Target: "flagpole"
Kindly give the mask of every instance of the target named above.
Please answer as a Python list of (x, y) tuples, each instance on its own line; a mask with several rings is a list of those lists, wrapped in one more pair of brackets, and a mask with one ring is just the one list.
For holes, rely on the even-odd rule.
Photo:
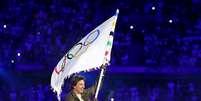
[[(100, 88), (102, 80), (103, 79), (106, 68), (109, 64), (109, 62), (105, 63), (107, 64), (101, 66), (101, 72), (99, 78), (98, 83), (95, 94), (95, 99), (94, 100), (96, 101), (98, 97), (98, 95)], [(118, 10), (117, 8), (115, 16), (118, 16), (119, 12), (119, 8)], [(114, 27), (114, 29), (115, 29), (115, 28)], [(113, 32), (114, 32), (114, 31), (113, 30)], [(111, 50), (110, 49), (110, 51), (111, 51)]]
[(105, 69), (106, 66), (104, 65), (105, 66), (101, 66), (101, 70), (99, 78), (98, 83), (95, 94), (95, 99), (99, 98), (98, 97), (98, 95), (100, 88), (103, 77), (104, 77)]

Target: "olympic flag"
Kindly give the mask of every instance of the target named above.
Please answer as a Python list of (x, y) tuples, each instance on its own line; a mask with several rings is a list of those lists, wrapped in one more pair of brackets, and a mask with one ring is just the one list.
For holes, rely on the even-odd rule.
[(82, 39), (69, 50), (59, 62), (55, 68), (54, 69), (51, 78), (51, 86), (53, 90), (53, 91), (57, 93), (58, 100), (60, 101), (60, 95), (62, 91), (62, 86), (64, 82), (64, 80), (72, 75), (72, 74), (77, 73), (83, 71), (89, 71), (93, 69), (98, 69), (102, 65), (108, 64), (110, 61), (111, 52), (113, 41), (113, 36), (117, 19), (119, 11), (117, 8), (116, 14), (104, 22), (93, 30)]

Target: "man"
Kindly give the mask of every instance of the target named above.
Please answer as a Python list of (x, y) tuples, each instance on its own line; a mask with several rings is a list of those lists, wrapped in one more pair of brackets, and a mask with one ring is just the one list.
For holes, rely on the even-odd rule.
[(65, 101), (97, 101), (95, 100), (94, 99), (95, 92), (97, 84), (97, 83), (93, 86), (88, 89), (85, 89), (85, 78), (81, 76), (76, 76), (72, 79), (72, 83), (71, 90), (67, 95), (65, 98)]

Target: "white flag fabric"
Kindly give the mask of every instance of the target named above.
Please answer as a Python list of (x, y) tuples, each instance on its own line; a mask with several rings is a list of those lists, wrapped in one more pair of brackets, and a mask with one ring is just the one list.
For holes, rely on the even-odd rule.
[(110, 18), (93, 30), (82, 39), (69, 50), (59, 62), (55, 68), (52, 74), (51, 79), (51, 86), (53, 90), (53, 91), (57, 93), (58, 100), (60, 100), (60, 95), (62, 90), (62, 86), (64, 82), (64, 80), (73, 74), (76, 73), (83, 71), (88, 71), (90, 70), (99, 68), (102, 65), (109, 63), (110, 59), (111, 52), (113, 40), (113, 35), (115, 28), (116, 23), (118, 14), (119, 12), (117, 8), (116, 14)]

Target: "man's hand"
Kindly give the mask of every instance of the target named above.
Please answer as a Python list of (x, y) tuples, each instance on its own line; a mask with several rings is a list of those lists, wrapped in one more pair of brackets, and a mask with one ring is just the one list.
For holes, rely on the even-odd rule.
[(101, 69), (107, 69), (105, 68), (111, 64), (108, 63), (106, 63), (100, 66)]

